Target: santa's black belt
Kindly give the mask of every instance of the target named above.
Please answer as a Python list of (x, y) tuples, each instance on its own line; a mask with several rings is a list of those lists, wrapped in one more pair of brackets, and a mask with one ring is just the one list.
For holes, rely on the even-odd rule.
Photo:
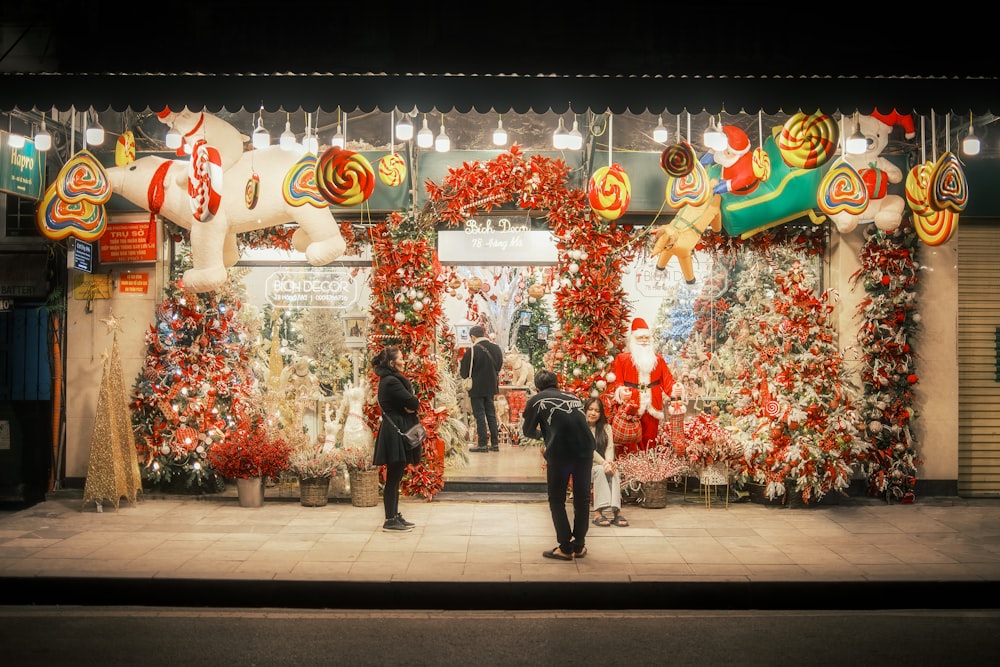
[(640, 389), (642, 391), (648, 388), (656, 387), (661, 384), (659, 379), (648, 384), (642, 383), (624, 382), (622, 383), (626, 386)]

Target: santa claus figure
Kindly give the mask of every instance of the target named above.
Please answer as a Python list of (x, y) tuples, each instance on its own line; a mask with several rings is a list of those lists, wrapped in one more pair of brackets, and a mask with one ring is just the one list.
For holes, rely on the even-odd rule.
[[(673, 396), (675, 391), (674, 379), (664, 359), (654, 350), (651, 331), (643, 318), (636, 318), (632, 321), (627, 350), (616, 356), (613, 366), (615, 392), (614, 397), (617, 402), (626, 403), (638, 391), (639, 401), (639, 411), (642, 435), (636, 450), (645, 450), (655, 445), (660, 423), (664, 417), (664, 396)], [(675, 385), (679, 393), (680, 385)]]
[(730, 194), (744, 195), (753, 192), (759, 184), (759, 179), (754, 173), (750, 148), (750, 141), (748, 135), (742, 130), (735, 126), (725, 125), (720, 128), (726, 138), (725, 147), (709, 151), (702, 159), (702, 163), (707, 165), (714, 162), (722, 167), (721, 178), (713, 189), (713, 194)]

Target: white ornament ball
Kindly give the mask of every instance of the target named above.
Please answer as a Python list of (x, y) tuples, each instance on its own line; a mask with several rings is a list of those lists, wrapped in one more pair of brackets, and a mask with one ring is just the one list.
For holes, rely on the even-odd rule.
[(579, 377), (581, 374), (582, 373), (580, 369), (578, 368), (574, 368), (573, 370), (573, 374), (575, 377)]
[(606, 388), (607, 384), (604, 380), (598, 380), (594, 383), (598, 389), (603, 391)]
[(570, 273), (574, 274), (578, 273), (580, 269), (579, 264), (578, 264), (574, 262), (574, 263), (569, 264), (568, 269)]
[(569, 252), (570, 259), (577, 260), (581, 259), (581, 251), (577, 250), (573, 250)]
[(161, 446), (160, 450), (161, 454), (166, 455), (170, 454), (171, 449), (169, 445), (165, 444)]
[(425, 304), (421, 301), (415, 301), (413, 304), (413, 309), (418, 312), (423, 310)]
[(590, 396), (593, 398), (597, 398), (599, 395), (599, 391), (596, 389), (595, 389), (590, 392)]
[(401, 323), (405, 321), (406, 317), (404, 313), (403, 312), (397, 311), (394, 316), (394, 320), (398, 323)]
[(612, 372), (608, 372), (606, 376), (606, 379), (608, 383), (614, 383), (616, 379), (616, 375)]

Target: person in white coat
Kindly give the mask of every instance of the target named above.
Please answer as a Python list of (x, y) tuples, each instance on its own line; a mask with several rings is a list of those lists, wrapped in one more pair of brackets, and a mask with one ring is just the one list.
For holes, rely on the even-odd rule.
[[(591, 476), (593, 500), (594, 525), (602, 527), (614, 526), (625, 527), (630, 524), (621, 513), (621, 481), (615, 458), (615, 448), (611, 426), (607, 419), (603, 402), (598, 398), (594, 397), (587, 400), (583, 406), (588, 425), (594, 434), (596, 445), (593, 456), (593, 464)], [(611, 517), (607, 516), (610, 509)]]

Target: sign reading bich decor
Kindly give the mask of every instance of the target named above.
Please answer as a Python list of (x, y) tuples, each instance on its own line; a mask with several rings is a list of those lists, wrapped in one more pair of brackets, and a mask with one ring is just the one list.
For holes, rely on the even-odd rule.
[(141, 221), (115, 222), (109, 224), (99, 240), (100, 260), (102, 264), (155, 262), (157, 258), (156, 237), (156, 226), (145, 219)]
[(530, 219), (526, 216), (516, 218), (503, 216), (471, 218), (465, 222), (464, 229), (460, 231), (444, 230), (438, 232), (438, 254), (440, 262), (457, 265), (480, 264), (535, 265), (556, 263), (558, 254), (551, 231), (531, 229)]

